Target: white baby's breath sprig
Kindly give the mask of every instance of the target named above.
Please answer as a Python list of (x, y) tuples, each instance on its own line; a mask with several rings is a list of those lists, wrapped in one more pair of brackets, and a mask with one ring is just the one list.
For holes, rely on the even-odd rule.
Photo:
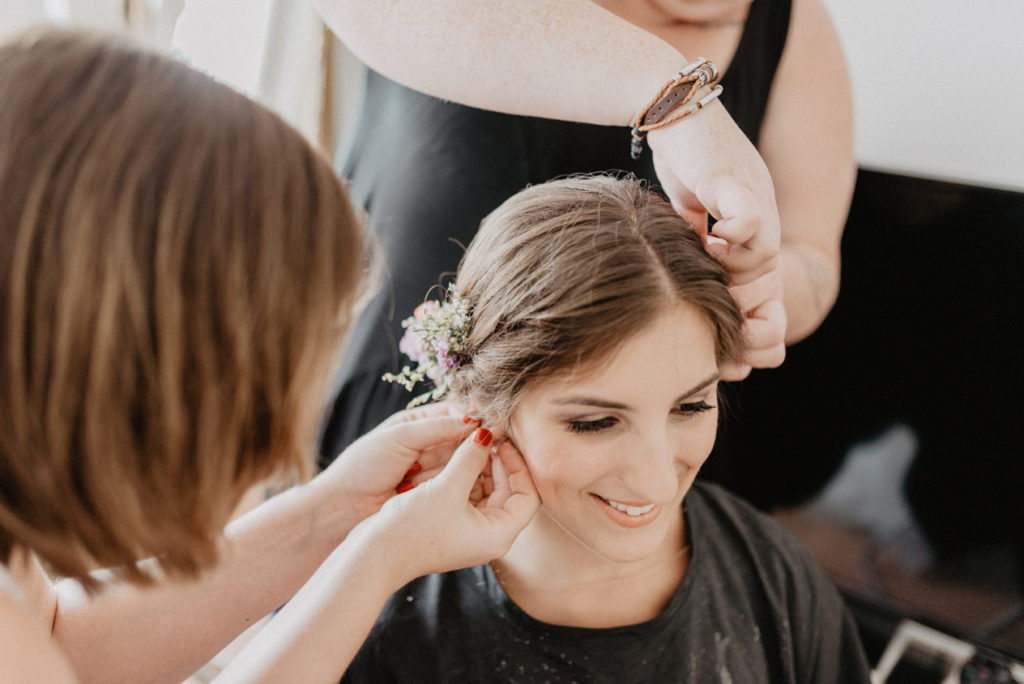
[(408, 404), (409, 408), (442, 398), (449, 390), (456, 370), (470, 360), (466, 344), (471, 311), (469, 303), (453, 286), (449, 284), (444, 302), (432, 300), (424, 302), (415, 310), (414, 315), (404, 320), (401, 325), (406, 329), (398, 348), (416, 364), (416, 368), (406, 365), (399, 374), (386, 373), (383, 380), (399, 384), (411, 392), (417, 384), (429, 378), (435, 385), (434, 389), (416, 397)]

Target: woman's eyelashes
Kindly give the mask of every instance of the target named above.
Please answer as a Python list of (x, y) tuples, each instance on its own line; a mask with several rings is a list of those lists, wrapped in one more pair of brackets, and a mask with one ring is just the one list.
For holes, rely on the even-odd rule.
[[(619, 423), (619, 418), (612, 416), (608, 416), (593, 420), (568, 420), (568, 429), (572, 432), (580, 434), (597, 432), (614, 427)], [(699, 414), (717, 408), (705, 400), (699, 401), (682, 403), (675, 407), (673, 412), (685, 416)]]
[(586, 421), (569, 421), (568, 426), (570, 431), (577, 433), (583, 433), (599, 431), (612, 427), (618, 423), (618, 419), (612, 416), (608, 416), (596, 420)]
[(699, 400), (701, 401), (680, 404), (677, 409), (680, 413), (687, 414), (695, 414), (700, 413), (714, 409), (714, 405), (710, 404), (705, 400)]

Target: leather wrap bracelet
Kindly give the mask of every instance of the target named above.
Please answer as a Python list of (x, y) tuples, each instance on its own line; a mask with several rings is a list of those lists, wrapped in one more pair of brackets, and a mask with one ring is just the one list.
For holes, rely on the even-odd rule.
[[(688, 65), (661, 88), (658, 93), (634, 118), (631, 123), (631, 157), (638, 160), (643, 148), (643, 139), (649, 131), (666, 126), (695, 113), (719, 96), (723, 87), (715, 84), (719, 77), (718, 70), (713, 64), (702, 57)], [(699, 90), (707, 86), (714, 86), (710, 91), (698, 99)]]

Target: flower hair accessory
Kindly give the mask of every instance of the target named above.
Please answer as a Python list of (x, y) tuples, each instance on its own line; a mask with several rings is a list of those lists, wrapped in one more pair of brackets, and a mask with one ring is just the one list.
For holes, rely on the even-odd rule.
[(404, 320), (401, 325), (406, 331), (399, 344), (399, 349), (418, 365), (414, 369), (406, 365), (399, 374), (386, 373), (382, 380), (399, 384), (411, 392), (416, 384), (429, 378), (435, 385), (434, 389), (416, 397), (408, 404), (408, 408), (439, 399), (445, 395), (450, 388), (455, 371), (470, 360), (466, 344), (470, 315), (469, 302), (450, 284), (445, 302), (427, 301), (416, 308), (414, 315)]

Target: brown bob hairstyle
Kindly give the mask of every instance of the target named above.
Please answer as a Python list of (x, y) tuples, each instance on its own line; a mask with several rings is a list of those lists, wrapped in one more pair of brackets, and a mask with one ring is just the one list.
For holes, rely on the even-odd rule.
[(452, 383), (452, 396), (485, 412), (491, 420), (508, 421), (523, 392), (533, 383), (602, 363), (633, 333), (653, 321), (663, 309), (683, 300), (700, 310), (714, 331), (718, 362), (739, 358), (744, 350), (743, 317), (728, 290), (728, 273), (709, 255), (696, 231), (664, 200), (633, 177), (577, 176), (533, 186), (511, 197), (486, 218), (460, 264), (455, 287), (471, 303), (472, 312), (467, 343), (471, 361), (457, 371)]
[(149, 578), (133, 562), (154, 555), (166, 571), (190, 576), (215, 560), (219, 533), (244, 490), (280, 471), (308, 473), (327, 377), (350, 320), (365, 266), (361, 226), (331, 165), (278, 116), (227, 87), (175, 61), (110, 37), (51, 30), (32, 32), (0, 47), (0, 368), (0, 560), (16, 546), (33, 550), (59, 574), (92, 583), (86, 574), (93, 567), (115, 567), (136, 582)]

